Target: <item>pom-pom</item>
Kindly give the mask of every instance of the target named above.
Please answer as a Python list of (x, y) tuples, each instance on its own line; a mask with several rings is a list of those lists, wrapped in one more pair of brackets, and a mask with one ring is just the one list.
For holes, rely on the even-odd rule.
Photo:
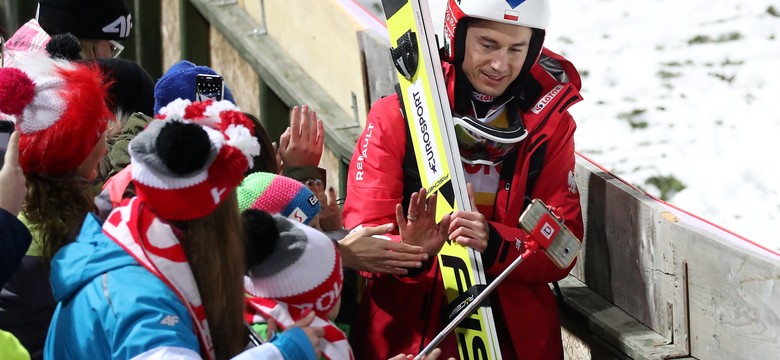
[(204, 116), (215, 119), (220, 119), (220, 114), (224, 111), (241, 111), (238, 107), (231, 102), (226, 100), (222, 100), (220, 101), (214, 101), (207, 109), (204, 113)]
[(11, 115), (21, 115), (25, 107), (33, 100), (35, 93), (35, 85), (32, 79), (24, 72), (16, 68), (2, 68), (0, 71), (0, 112)]
[(77, 37), (76, 37), (70, 33), (65, 33), (63, 34), (58, 34), (53, 36), (46, 46), (46, 50), (50, 55), (51, 58), (56, 59), (61, 59), (71, 61), (82, 59), (81, 52), (82, 50), (80, 42)]
[(202, 169), (207, 161), (211, 150), (211, 143), (208, 135), (204, 129), (200, 126), (195, 124), (176, 121), (170, 121), (161, 129), (155, 143), (159, 157), (169, 170), (178, 175), (183, 176), (190, 174)]
[(234, 147), (225, 144), (221, 148), (217, 157), (208, 169), (208, 174), (209, 178), (215, 185), (227, 187), (234, 187), (239, 185), (243, 179), (243, 174), (248, 168), (248, 163), (246, 158), (240, 150)]
[(196, 120), (202, 118), (206, 109), (214, 100), (209, 99), (201, 102), (196, 102), (191, 104), (185, 108), (184, 114), (184, 118), (190, 120)]
[(242, 126), (249, 130), (250, 135), (254, 136), (254, 123), (243, 113), (239, 111), (222, 111), (220, 114), (220, 128), (224, 133), (230, 125)]
[(189, 101), (191, 100), (178, 98), (174, 100), (165, 106), (160, 109), (158, 113), (161, 115), (164, 115), (163, 119), (184, 119), (185, 109), (193, 102)]
[(224, 130), (224, 134), (228, 139), (227, 144), (240, 150), (246, 158), (250, 169), (253, 165), (254, 156), (258, 156), (260, 153), (260, 146), (258, 140), (253, 136), (248, 128), (231, 124), (228, 128)]
[(254, 209), (247, 209), (242, 213), (242, 217), (247, 243), (246, 260), (247, 268), (251, 271), (251, 267), (259, 264), (272, 254), (280, 237), (279, 231), (273, 216), (263, 211)]

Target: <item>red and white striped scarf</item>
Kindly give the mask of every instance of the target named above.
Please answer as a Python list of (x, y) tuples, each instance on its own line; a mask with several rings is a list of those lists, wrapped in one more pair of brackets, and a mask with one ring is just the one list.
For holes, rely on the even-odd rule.
[[(267, 319), (271, 319), (277, 323), (281, 329), (286, 329), (307, 315), (308, 311), (276, 300), (253, 296), (249, 291), (246, 291), (246, 305), (244, 315), (245, 321), (250, 324), (267, 322)], [(329, 360), (354, 360), (351, 348), (344, 333), (331, 321), (315, 316), (310, 326), (316, 327), (320, 327), (324, 329), (324, 336), (319, 343), (322, 350), (322, 355)], [(245, 284), (251, 285), (251, 280), (246, 279)]]
[(108, 236), (149, 271), (165, 283), (180, 299), (187, 308), (193, 320), (193, 326), (198, 337), (202, 355), (210, 360), (215, 358), (214, 349), (205, 312), (198, 289), (184, 250), (170, 225), (163, 222), (154, 215), (143, 203), (140, 198), (134, 197), (123, 202), (121, 206), (113, 210), (103, 226), (103, 232)]

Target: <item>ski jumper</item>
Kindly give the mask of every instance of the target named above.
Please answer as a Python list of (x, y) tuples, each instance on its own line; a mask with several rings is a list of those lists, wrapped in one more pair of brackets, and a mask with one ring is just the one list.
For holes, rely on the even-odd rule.
[[(516, 110), (530, 133), (516, 152), (494, 167), (482, 169), (466, 164), (467, 179), (483, 171), (488, 177), (492, 171), (498, 178), (495, 196), (479, 196), (477, 209), (487, 217), (490, 229), (489, 244), (482, 257), (489, 281), (500, 273), (524, 250), (520, 241), (527, 236), (517, 225), (519, 217), (531, 198), (539, 198), (553, 208), (573, 234), (581, 239), (583, 230), (579, 196), (574, 178), (575, 162), (573, 134), (577, 125), (566, 109), (579, 100), (580, 77), (572, 64), (562, 57), (545, 49), (540, 59), (532, 68), (531, 75), (540, 88), (527, 111)], [(418, 353), (449, 322), (443, 314), (448, 310), (436, 257), (423, 264), (422, 270), (411, 269), (408, 276), (365, 274), (369, 280), (351, 336), (355, 357), (359, 359), (386, 359), (400, 353)], [(349, 169), (347, 195), (343, 213), (345, 227), (374, 226), (395, 221), (394, 208), (397, 203), (408, 204), (410, 193), (420, 188), (416, 167), (409, 164), (408, 130), (396, 94), (376, 101), (370, 111), (364, 131), (358, 140)], [(572, 268), (560, 269), (540, 250), (531, 255), (499, 285), (490, 298), (504, 359), (561, 359), (562, 347), (557, 305), (548, 283), (563, 279)], [(450, 335), (441, 345), (443, 357), (458, 356), (454, 335)], [(444, 71), (452, 108), (455, 70), (444, 62)], [(397, 232), (389, 235), (392, 241), (401, 241)], [(520, 109), (516, 104), (506, 109)]]
[[(45, 358), (80, 359), (157, 359), (162, 358), (191, 359), (212, 358), (205, 312), (199, 304), (199, 295), (196, 289), (186, 287), (188, 269), (178, 244), (171, 245), (171, 228), (143, 211), (139, 198), (132, 198), (128, 204), (116, 209), (105, 225), (101, 225), (94, 214), (88, 215), (76, 241), (62, 248), (52, 260), (51, 286), (58, 305), (49, 329), (45, 350)], [(299, 329), (280, 335), (273, 341), (245, 351), (233, 359), (256, 359), (279, 360), (290, 358), (315, 359), (315, 354), (306, 334)], [(153, 254), (143, 258), (138, 250), (142, 247), (133, 245), (136, 239), (127, 238), (120, 230), (138, 228), (139, 234), (155, 234), (154, 238), (141, 240), (146, 247), (165, 245), (155, 249)], [(154, 257), (165, 253), (179, 253), (169, 261)]]

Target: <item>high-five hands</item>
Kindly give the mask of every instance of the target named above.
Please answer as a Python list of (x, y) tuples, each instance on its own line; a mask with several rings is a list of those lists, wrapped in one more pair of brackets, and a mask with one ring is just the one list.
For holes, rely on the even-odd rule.
[(401, 203), (396, 205), (396, 219), (399, 226), (399, 230), (401, 237), (403, 243), (422, 247), (429, 256), (435, 256), (441, 248), (446, 240), (448, 235), (447, 231), (450, 226), (450, 215), (445, 215), (437, 225), (435, 221), (436, 211), (436, 194), (426, 199), (426, 190), (422, 187), (419, 192), (415, 192), (411, 196), (408, 211), (408, 217), (404, 217)]
[(423, 252), (423, 247), (376, 238), (372, 236), (387, 234), (393, 230), (393, 223), (373, 227), (365, 227), (354, 230), (343, 239), (339, 241), (339, 250), (344, 263), (348, 268), (378, 273), (388, 273), (398, 275), (404, 275), (408, 273), (408, 268), (420, 268), (423, 261), (428, 260), (428, 254)]

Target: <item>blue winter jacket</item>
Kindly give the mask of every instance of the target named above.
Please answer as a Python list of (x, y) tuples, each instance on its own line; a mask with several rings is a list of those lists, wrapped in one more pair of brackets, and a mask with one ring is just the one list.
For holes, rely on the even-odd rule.
[[(98, 219), (90, 214), (85, 221), (76, 241), (62, 248), (52, 259), (51, 284), (55, 299), (59, 302), (49, 329), (44, 354), (46, 359), (129, 359), (155, 349), (171, 347), (193, 354), (182, 358), (195, 358), (199, 352), (199, 346), (190, 315), (182, 302), (162, 281), (148, 271), (103, 233)], [(315, 359), (314, 350), (303, 331), (294, 331), (279, 341), (250, 350), (256, 359)]]

